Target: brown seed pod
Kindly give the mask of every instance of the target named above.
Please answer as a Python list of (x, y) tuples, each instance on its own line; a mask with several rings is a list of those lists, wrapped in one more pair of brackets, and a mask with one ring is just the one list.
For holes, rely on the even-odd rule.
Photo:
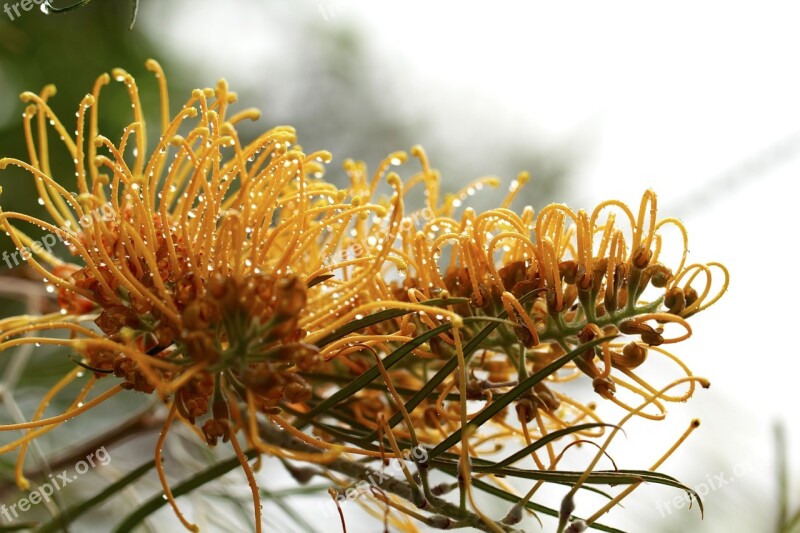
[(647, 354), (647, 348), (635, 342), (630, 342), (623, 347), (622, 353), (612, 351), (611, 361), (613, 366), (617, 368), (623, 368), (632, 369), (638, 367), (646, 360)]
[(670, 313), (675, 314), (679, 314), (687, 305), (685, 292), (678, 287), (674, 287), (666, 292), (664, 303)]

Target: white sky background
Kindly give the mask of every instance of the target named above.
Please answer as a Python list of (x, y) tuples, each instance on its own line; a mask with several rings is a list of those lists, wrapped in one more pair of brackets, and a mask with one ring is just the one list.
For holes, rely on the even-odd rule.
[[(800, 8), (787, 3), (675, 2), (457, 2), (285, 1), (283, 9), (304, 10), (324, 23), (353, 25), (365, 33), (374, 62), (391, 69), (396, 90), (435, 116), (437, 127), (456, 136), (480, 126), (499, 135), (533, 135), (555, 146), (588, 138), (587, 149), (568, 201), (576, 207), (589, 207), (611, 196), (636, 204), (644, 188), (655, 188), (662, 217), (678, 211), (689, 230), (692, 261), (723, 261), (733, 274), (730, 291), (717, 306), (692, 319), (696, 337), (675, 350), (697, 373), (711, 378), (712, 389), (700, 392), (688, 405), (673, 409), (676, 436), (692, 416), (701, 416), (704, 425), (664, 468), (691, 485), (720, 469), (699, 467), (685, 459), (696, 453), (715, 452), (728, 470), (747, 456), (757, 457), (765, 470), (741, 482), (769, 497), (772, 482), (770, 422), (780, 416), (788, 423), (794, 473), (798, 475), (800, 428), (796, 414), (798, 357), (791, 304), (797, 300), (799, 283), (787, 261), (794, 257), (798, 230), (795, 182), (800, 174), (800, 153), (749, 171), (734, 189), (718, 185), (712, 197), (687, 207), (686, 198), (709, 182), (800, 130), (800, 78), (798, 66)], [(279, 21), (265, 20), (259, 9), (234, 9), (232, 3), (207, 2), (175, 3), (173, 14), (181, 13), (181, 29), (168, 30), (173, 46), (204, 59), (200, 84), (222, 75), (244, 84), (265, 57), (281, 48)], [(167, 20), (145, 1), (139, 11), (147, 27), (161, 36)], [(693, 531), (722, 531), (712, 518), (693, 522)], [(474, 150), (479, 141), (464, 137), (464, 150)], [(769, 510), (750, 509), (749, 513), (770, 520)], [(645, 463), (661, 452), (645, 448)], [(756, 529), (767, 530), (773, 526), (756, 521)], [(623, 528), (626, 520), (624, 512), (617, 515)], [(289, 62), (292, 49), (281, 50)]]

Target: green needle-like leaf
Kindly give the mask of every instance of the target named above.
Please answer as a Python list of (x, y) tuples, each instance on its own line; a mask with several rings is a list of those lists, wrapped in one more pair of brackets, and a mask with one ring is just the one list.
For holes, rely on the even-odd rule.
[[(229, 471), (241, 465), (237, 456), (217, 464), (184, 482), (172, 488), (172, 493), (175, 498), (188, 493), (209, 482), (220, 477)], [(124, 533), (130, 531), (148, 516), (163, 506), (169, 504), (167, 500), (163, 498), (161, 494), (157, 494), (123, 520), (114, 531), (117, 533)], [(244, 452), (247, 459), (252, 459), (259, 454), (256, 450), (251, 449)]]
[[(473, 478), (471, 484), (475, 487), (485, 492), (493, 495), (510, 502), (517, 503), (520, 501), (520, 497), (516, 496), (477, 478)], [(525, 507), (531, 510), (556, 517), (559, 515), (558, 511), (542, 505), (530, 501), (526, 503)], [(625, 533), (624, 531), (597, 523), (592, 523), (589, 527), (609, 533)]]
[(36, 533), (45, 533), (54, 532), (63, 529), (81, 515), (89, 510), (93, 507), (101, 503), (117, 493), (146, 473), (155, 467), (155, 461), (150, 461), (137, 468), (109, 486), (95, 496), (76, 505), (65, 510), (59, 516), (55, 517), (49, 522), (36, 529)]
[[(613, 340), (616, 336), (599, 337), (582, 345), (554, 361), (548, 365), (525, 379), (510, 391), (496, 398), (491, 405), (482, 411), (470, 421), (470, 425), (480, 426), (492, 418), (513, 401), (537, 384), (561, 368), (587, 350), (591, 349), (600, 344)], [(461, 438), (463, 428), (460, 428), (429, 452), (429, 457), (433, 458), (457, 444)]]
[(533, 452), (549, 443), (557, 440), (562, 437), (572, 433), (599, 427), (615, 427), (611, 424), (603, 423), (587, 423), (566, 428), (552, 432), (530, 444), (502, 461), (492, 466), (501, 467), (509, 466), (525, 457), (528, 457)]
[[(407, 412), (411, 412), (430, 395), (433, 394), (434, 390), (457, 368), (458, 362), (457, 357), (453, 355), (436, 374), (429, 379), (416, 395), (413, 396), (405, 405)], [(499, 322), (492, 322), (477, 334), (463, 349), (465, 360), (478, 348), (486, 337), (499, 326)], [(392, 428), (398, 424), (402, 419), (402, 413), (398, 412), (389, 419), (389, 427)], [(371, 434), (372, 439), (377, 438), (377, 431)]]
[[(320, 348), (349, 334), (356, 332), (373, 325), (414, 312), (406, 309), (390, 309), (369, 315), (349, 323), (326, 336), (316, 344)], [(421, 302), (420, 305), (433, 306), (452, 305), (463, 304), (469, 301), (465, 298), (448, 298), (446, 299), (433, 299)]]
[[(298, 424), (298, 428), (304, 426), (309, 420), (322, 413), (361, 390), (367, 385), (380, 376), (379, 368), (376, 364), (350, 383), (313, 408), (303, 417), (305, 422)], [(406, 343), (391, 354), (382, 360), (384, 368), (388, 370), (390, 368), (413, 350), (431, 338), (442, 333), (447, 331), (452, 328), (452, 324), (448, 323), (426, 332), (416, 337), (411, 341)]]
[[(447, 378), (448, 376), (454, 372), (458, 365), (458, 360), (457, 356), (452, 356), (436, 374), (429, 379), (416, 395), (411, 398), (405, 405), (407, 412), (411, 412)], [(501, 311), (497, 313), (497, 319), (501, 319), (501, 321), (492, 321), (478, 333), (464, 346), (463, 351), (464, 359), (468, 362), (473, 353), (482, 346), (483, 341), (501, 324), (502, 319), (508, 318), (506, 311)], [(519, 303), (523, 304), (536, 296), (540, 291), (538, 288), (529, 292), (519, 299)], [(402, 413), (398, 412), (389, 419), (389, 428), (394, 428), (402, 419)], [(377, 432), (373, 432), (371, 436), (373, 439), (377, 437)]]

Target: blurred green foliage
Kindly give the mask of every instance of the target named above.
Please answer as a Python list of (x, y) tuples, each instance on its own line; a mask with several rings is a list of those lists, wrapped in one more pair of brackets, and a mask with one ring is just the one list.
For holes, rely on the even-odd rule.
[[(105, 2), (94, 2), (79, 10), (63, 15), (46, 15), (37, 9), (27, 12), (12, 22), (4, 16), (0, 17), (0, 154), (29, 161), (24, 141), (21, 115), (25, 106), (18, 96), (22, 91), (38, 92), (48, 84), (55, 84), (59, 92), (48, 102), (69, 130), (74, 129), (74, 117), (78, 104), (85, 94), (90, 91), (97, 76), (117, 66), (125, 68), (141, 81), (140, 91), (145, 109), (157, 106), (157, 89), (151, 74), (144, 69), (144, 62), (148, 57), (157, 56), (157, 47), (138, 31), (128, 31), (129, 12), (125, 2)], [(0, 201), (5, 210), (17, 210), (44, 216), (45, 212), (37, 203), (34, 185), (30, 175), (15, 167), (9, 167), (0, 174), (3, 191)], [(105, 89), (101, 96), (100, 130), (117, 136), (132, 119), (129, 113), (108, 110), (128, 110), (130, 106), (124, 86), (117, 84)], [(69, 190), (74, 190), (74, 166), (51, 129), (49, 135), (51, 160), (54, 178)], [(184, 89), (179, 65), (173, 65), (169, 58), (162, 58), (165, 67), (173, 73), (173, 89)], [(2, 239), (0, 251), (11, 250), (13, 246), (9, 239)], [(31, 235), (38, 235), (37, 230), (31, 229)]]

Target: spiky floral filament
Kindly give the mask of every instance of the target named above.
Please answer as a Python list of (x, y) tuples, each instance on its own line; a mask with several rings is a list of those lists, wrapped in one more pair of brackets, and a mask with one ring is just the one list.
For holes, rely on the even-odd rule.
[[(628, 413), (614, 426), (597, 453), (564, 499), (569, 500), (585, 482), (591, 472), (593, 472), (598, 462), (603, 455), (614, 438), (627, 422), (651, 403), (654, 403), (673, 387), (685, 383), (698, 383), (706, 389), (710, 383), (704, 378), (693, 376), (688, 376), (673, 381), (655, 393), (646, 397), (642, 403)], [(688, 431), (684, 432), (680, 439), (653, 465), (653, 470), (666, 460), (699, 424), (698, 420), (693, 420)], [(596, 519), (598, 515), (606, 511), (619, 500), (613, 500), (608, 505), (603, 507), (592, 519)], [(632, 491), (638, 484), (631, 485), (627, 492)], [(562, 517), (563, 520), (570, 517)]]
[[(77, 367), (70, 372), (58, 381), (45, 395), (34, 413), (32, 417), (32, 421), (39, 420), (54, 397), (74, 380), (80, 373), (81, 369)], [(28, 489), (30, 485), (29, 481), (24, 475), (23, 471), (24, 461), (30, 443), (30, 439), (21, 444), (15, 467), (15, 478), (17, 482), (17, 486), (23, 491)], [(92, 380), (84, 387), (87, 392), (94, 384), (94, 380)], [(74, 405), (69, 407), (74, 408)]]
[(169, 412), (158, 438), (155, 449), (155, 464), (159, 479), (164, 491), (164, 496), (170, 504), (175, 514), (186, 529), (195, 533), (199, 531), (199, 526), (188, 521), (181, 511), (174, 497), (167, 481), (162, 457), (164, 444), (170, 428), (178, 413), (177, 409), (177, 405), (173, 403), (170, 407)]
[[(121, 386), (117, 385), (106, 391), (89, 401), (60, 415), (34, 421), (0, 426), (0, 431), (11, 431), (46, 427), (61, 423), (74, 417), (94, 407), (122, 390)], [(2, 450), (13, 449), (14, 447), (12, 443), (3, 447)], [(27, 437), (21, 441), (17, 441), (17, 446), (29, 441)]]
[[(662, 456), (652, 464), (648, 470), (655, 472), (700, 425), (699, 419), (693, 419), (690, 423), (688, 428), (684, 432), (668, 450), (662, 454)], [(586, 520), (586, 524), (592, 524), (600, 517), (620, 502), (641, 485), (641, 482), (629, 485)]]

